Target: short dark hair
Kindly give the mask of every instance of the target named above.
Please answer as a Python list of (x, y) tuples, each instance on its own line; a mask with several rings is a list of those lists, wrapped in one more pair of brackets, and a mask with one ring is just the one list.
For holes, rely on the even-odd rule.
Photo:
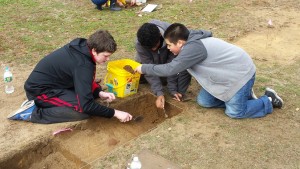
[(159, 30), (157, 26), (155, 24), (151, 23), (144, 23), (138, 30), (137, 34), (137, 38), (140, 43), (142, 46), (150, 49), (156, 46), (160, 40), (161, 35)]
[(177, 23), (173, 23), (175, 24), (171, 24), (166, 30), (164, 34), (164, 39), (168, 39), (169, 42), (176, 44), (179, 41), (177, 40), (182, 40), (186, 41), (188, 38), (190, 32), (189, 31), (183, 24)]
[(90, 36), (87, 40), (87, 44), (90, 49), (96, 49), (94, 50), (98, 53), (103, 52), (107, 52), (114, 53), (117, 49), (117, 45), (113, 37), (108, 31), (104, 30), (99, 30), (97, 31), (91, 35)]

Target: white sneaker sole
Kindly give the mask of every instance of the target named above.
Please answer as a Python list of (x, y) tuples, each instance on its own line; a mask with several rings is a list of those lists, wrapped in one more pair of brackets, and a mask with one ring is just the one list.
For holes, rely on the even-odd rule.
[(24, 101), (21, 106), (17, 111), (10, 113), (7, 117), (7, 118), (11, 118), (12, 117), (19, 113), (24, 111), (35, 105), (34, 101), (32, 100), (30, 101)]
[(255, 93), (254, 92), (253, 88), (252, 87), (251, 96), (253, 99), (258, 99)]

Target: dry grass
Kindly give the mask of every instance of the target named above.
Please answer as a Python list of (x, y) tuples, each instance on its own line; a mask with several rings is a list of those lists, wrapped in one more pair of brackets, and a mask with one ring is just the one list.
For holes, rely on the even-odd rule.
[[(294, 10), (300, 10), (299, 1), (253, 0), (248, 1), (236, 0), (194, 0), (192, 4), (185, 0), (150, 0), (148, 2), (162, 4), (162, 9), (139, 17), (135, 14), (141, 7), (127, 9), (120, 12), (111, 12), (106, 9), (102, 11), (95, 10), (93, 5), (90, 1), (78, 0), (52, 0), (48, 1), (40, 0), (0, 0), (0, 53), (2, 65), (12, 65), (16, 67), (22, 64), (27, 64), (33, 67), (44, 55), (61, 46), (76, 37), (86, 37), (98, 29), (106, 29), (110, 31), (118, 43), (118, 51), (113, 55), (114, 59), (127, 58), (133, 58), (135, 53), (134, 46), (136, 31), (141, 24), (155, 18), (170, 22), (180, 22), (185, 24), (190, 28), (196, 29), (200, 28), (213, 31), (214, 36), (233, 42), (251, 32), (262, 30), (266, 19), (264, 16), (256, 16), (252, 14), (252, 10), (267, 9), (271, 11), (275, 8)], [(105, 157), (94, 161), (91, 165), (97, 168), (121, 168), (133, 153), (146, 148), (180, 165), (184, 168), (287, 168), (300, 168), (299, 125), (300, 121), (299, 112), (295, 112), (295, 107), (299, 107), (300, 86), (299, 85), (300, 62), (299, 58), (289, 65), (267, 65), (262, 61), (255, 61), (259, 71), (257, 78), (255, 90), (262, 93), (265, 85), (270, 84), (280, 92), (286, 100), (286, 109), (277, 111), (274, 115), (259, 119), (233, 120), (225, 116), (222, 110), (208, 110), (200, 108), (192, 101), (187, 103), (188, 111), (168, 120), (150, 132), (145, 134), (125, 145), (120, 146)], [(193, 87), (199, 88), (194, 82)], [(168, 130), (170, 126), (172, 130)]]

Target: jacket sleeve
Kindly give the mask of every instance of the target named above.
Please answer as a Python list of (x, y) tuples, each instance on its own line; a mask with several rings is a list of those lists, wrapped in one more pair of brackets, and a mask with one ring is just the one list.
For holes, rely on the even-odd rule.
[(142, 73), (150, 75), (161, 76), (161, 77), (174, 75), (187, 69), (201, 62), (206, 59), (207, 55), (207, 52), (202, 42), (198, 41), (199, 42), (187, 42), (183, 47), (177, 57), (170, 62), (170, 63), (158, 65), (150, 64), (143, 64), (142, 67)]
[(185, 94), (191, 82), (191, 75), (187, 72), (189, 71), (185, 70), (181, 72), (180, 72), (178, 76), (178, 89), (177, 91), (183, 95)]
[(109, 108), (101, 105), (95, 101), (92, 90), (93, 78), (93, 72), (95, 68), (91, 68), (90, 65), (88, 66), (79, 66), (74, 70), (74, 74), (73, 76), (75, 92), (77, 96), (79, 104), (79, 105), (84, 113), (86, 113), (90, 115), (94, 115), (99, 116), (110, 118), (114, 116), (114, 109)]
[[(137, 42), (136, 45), (136, 51), (137, 51), (136, 55), (137, 59), (135, 60), (139, 60), (142, 64), (154, 64), (153, 57), (150, 51), (149, 51), (145, 49)], [(160, 78), (161, 77), (150, 75), (146, 75), (144, 76), (147, 81), (150, 85), (151, 87), (151, 91), (157, 96), (163, 95), (163, 89), (162, 84)]]
[(92, 87), (93, 96), (95, 99), (99, 98), (99, 92), (103, 90), (102, 89), (101, 87), (97, 82), (96, 84), (95, 80), (93, 80)]
[[(169, 92), (172, 96), (177, 93), (184, 94), (185, 94), (189, 85), (191, 80), (191, 75), (187, 72), (189, 71), (185, 70), (181, 72), (174, 75), (168, 77), (167, 80), (168, 84), (167, 87)], [(169, 63), (176, 57), (172, 54), (170, 55), (169, 55), (167, 63)]]
[[(179, 80), (178, 78), (178, 74), (173, 75), (169, 76), (167, 78), (167, 87), (169, 92), (172, 96), (177, 93), (178, 93), (178, 82), (179, 84), (178, 80)], [(169, 63), (176, 57), (173, 54), (169, 54), (167, 60), (166, 64), (167, 63)]]
[(178, 93), (178, 75), (176, 75), (178, 74), (167, 77), (167, 87), (169, 92), (173, 97), (174, 95), (174, 94)]

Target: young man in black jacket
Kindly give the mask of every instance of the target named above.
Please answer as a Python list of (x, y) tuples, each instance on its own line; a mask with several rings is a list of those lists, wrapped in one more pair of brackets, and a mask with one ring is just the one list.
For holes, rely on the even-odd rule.
[(115, 99), (114, 93), (103, 92), (101, 86), (95, 82), (96, 63), (102, 64), (109, 60), (109, 57), (117, 50), (117, 45), (108, 31), (100, 30), (90, 36), (89, 39), (79, 38), (73, 40), (69, 43), (46, 56), (38, 63), (26, 81), (24, 86), (28, 100), (18, 111), (8, 116), (8, 118), (14, 120), (21, 120), (30, 121), (36, 123), (54, 123), (80, 120), (88, 118), (91, 115), (100, 116), (108, 118), (114, 117), (118, 118), (121, 122), (131, 121), (132, 117), (129, 113), (106, 107), (96, 102), (95, 99), (100, 98), (110, 102)]

